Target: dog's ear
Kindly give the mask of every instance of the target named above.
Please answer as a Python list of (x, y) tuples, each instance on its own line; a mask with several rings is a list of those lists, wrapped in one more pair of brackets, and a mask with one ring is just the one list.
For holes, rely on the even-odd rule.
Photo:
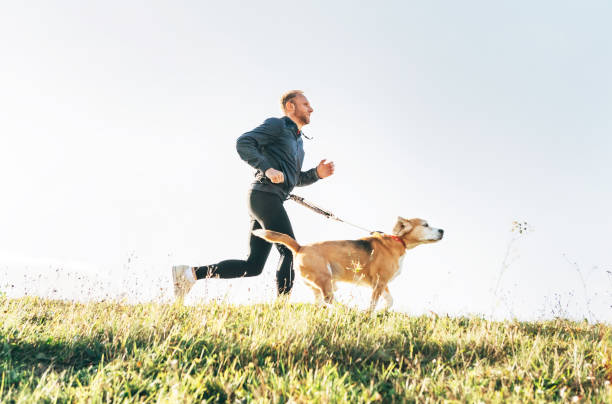
[(407, 220), (401, 217), (398, 217), (398, 220), (396, 224), (393, 229), (393, 234), (398, 235), (396, 236), (401, 236), (409, 232), (413, 227), (411, 223)]

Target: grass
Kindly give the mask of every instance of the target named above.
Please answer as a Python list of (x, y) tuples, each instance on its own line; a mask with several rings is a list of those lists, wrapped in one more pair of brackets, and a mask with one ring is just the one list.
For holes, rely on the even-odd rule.
[(494, 322), (479, 318), (413, 317), (393, 312), (373, 315), (341, 306), (326, 309), (310, 305), (277, 303), (246, 306), (211, 304), (188, 307), (157, 303), (130, 305), (111, 303), (82, 304), (33, 298), (10, 299), (0, 297), (0, 398), (2, 402), (372, 402), (598, 402), (612, 402), (612, 326), (560, 320), (541, 322)]

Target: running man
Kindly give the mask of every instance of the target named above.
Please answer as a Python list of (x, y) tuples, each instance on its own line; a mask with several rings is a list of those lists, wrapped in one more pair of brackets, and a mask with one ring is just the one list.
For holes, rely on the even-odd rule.
[[(268, 118), (263, 124), (251, 131), (244, 134), (237, 139), (237, 151), (241, 158), (256, 170), (255, 179), (248, 194), (248, 207), (251, 220), (249, 234), (249, 252), (246, 260), (225, 260), (216, 264), (197, 267), (182, 265), (172, 267), (175, 297), (182, 299), (199, 279), (214, 278), (226, 279), (257, 276), (261, 274), (271, 249), (272, 244), (252, 234), (253, 230), (262, 228), (283, 233), (295, 238), (289, 218), (283, 204), (294, 187), (309, 185), (334, 173), (334, 163), (323, 159), (318, 166), (307, 171), (301, 171), (304, 155), (302, 135), (302, 127), (310, 122), (310, 116), (313, 110), (302, 91), (294, 90), (284, 94), (281, 99), (281, 106), (285, 115), (281, 118)], [(276, 274), (277, 290), (279, 295), (289, 294), (294, 281), (293, 258), (291, 251), (281, 244), (276, 244), (280, 257)]]

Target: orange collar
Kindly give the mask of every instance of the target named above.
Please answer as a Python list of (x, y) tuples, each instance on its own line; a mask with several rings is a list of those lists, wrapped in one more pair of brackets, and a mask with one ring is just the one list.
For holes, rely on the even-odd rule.
[(399, 242), (401, 242), (404, 247), (404, 248), (408, 248), (407, 247), (404, 241), (399, 237), (395, 235), (390, 235), (388, 236), (395, 240)]

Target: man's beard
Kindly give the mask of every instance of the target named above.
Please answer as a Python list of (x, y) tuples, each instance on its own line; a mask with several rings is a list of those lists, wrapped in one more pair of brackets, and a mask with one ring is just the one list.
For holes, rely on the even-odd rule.
[(300, 121), (300, 122), (303, 126), (304, 125), (308, 124), (310, 120), (309, 116), (305, 113), (295, 117)]

